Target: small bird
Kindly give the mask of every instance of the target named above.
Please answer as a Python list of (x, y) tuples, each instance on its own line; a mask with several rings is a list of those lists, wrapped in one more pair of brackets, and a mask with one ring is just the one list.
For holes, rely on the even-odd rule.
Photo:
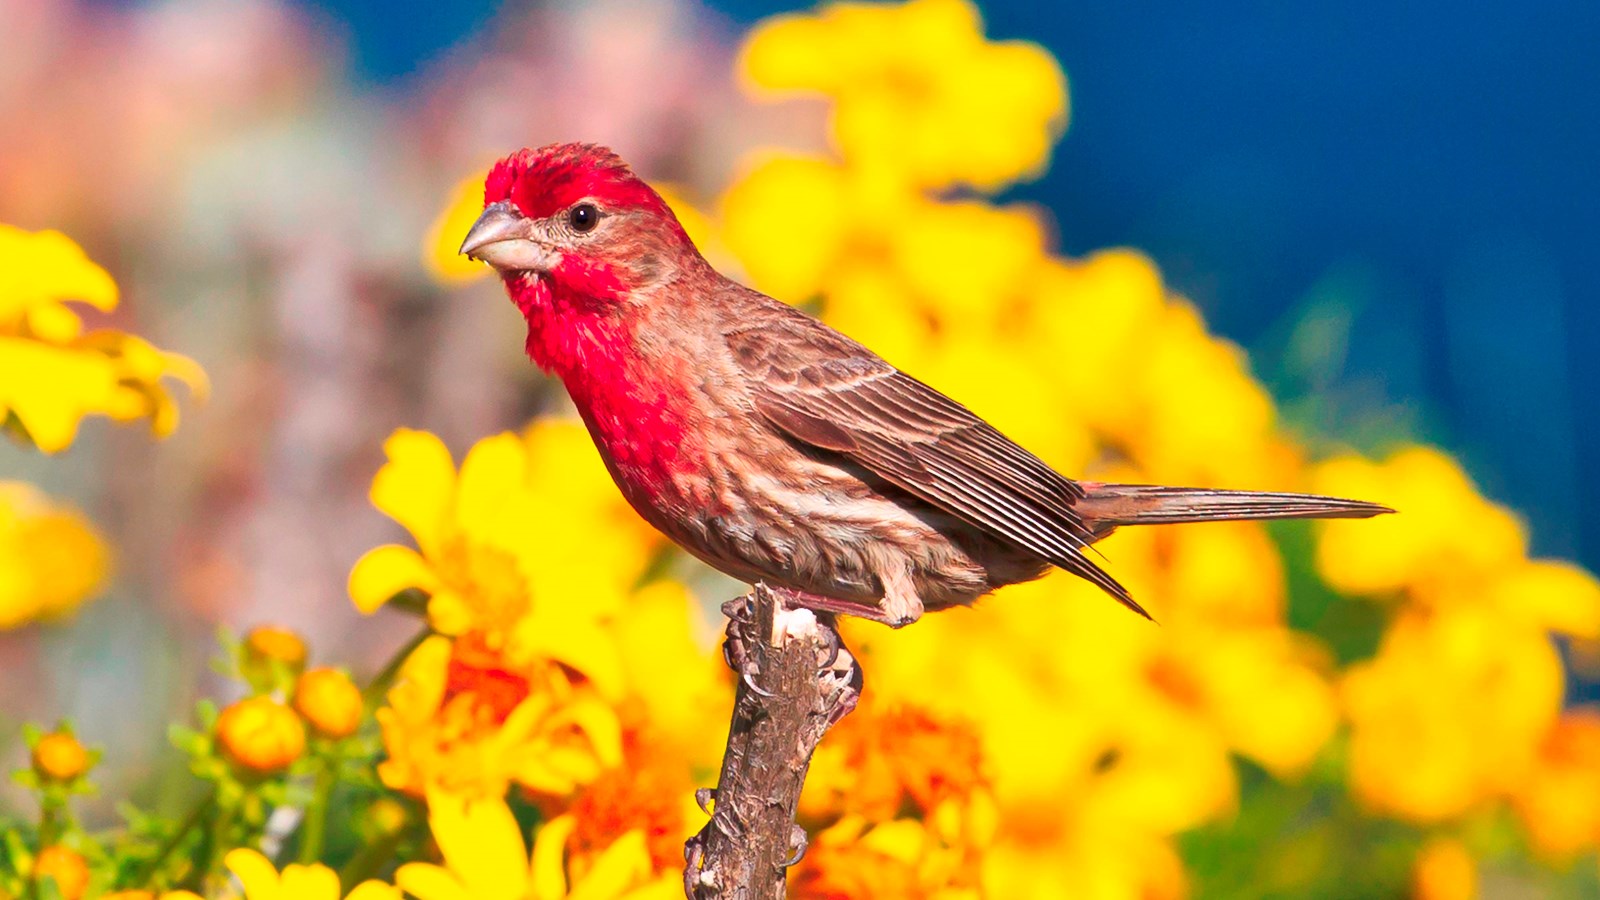
[(1074, 480), (1057, 472), (956, 401), (893, 366), (861, 344), (791, 306), (723, 277), (704, 259), (663, 199), (611, 151), (593, 144), (567, 143), (520, 151), (496, 163), (486, 179), (484, 208), (459, 251), (496, 269), (527, 325), (526, 352), (538, 366), (562, 380), (620, 492), (644, 519), (701, 560), (732, 577), (784, 589), (791, 605), (864, 617), (900, 628), (926, 612), (967, 604), (1001, 586), (1036, 579), (1054, 565), (1091, 581), (1130, 609), (1149, 618), (1128, 591), (1087, 557), (1084, 549), (1124, 525), (1243, 519), (1365, 517), (1392, 511), (1378, 504), (1310, 495), (1098, 483)]

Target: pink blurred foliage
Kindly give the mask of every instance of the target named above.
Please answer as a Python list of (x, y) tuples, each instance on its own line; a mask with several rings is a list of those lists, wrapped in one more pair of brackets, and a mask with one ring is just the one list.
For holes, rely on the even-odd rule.
[(557, 140), (590, 140), (612, 145), (651, 178), (673, 181), (691, 199), (711, 197), (743, 153), (755, 145), (819, 145), (821, 114), (756, 105), (740, 97), (732, 78), (733, 32), (684, 0), (608, 0), (552, 4), (506, 14), (397, 85), (365, 86), (350, 78), (337, 23), (274, 0), (185, 0), (122, 6), (66, 0), (0, 0), (0, 222), (68, 231), (111, 271), (125, 293), (119, 323), (202, 362), (215, 382), (211, 402), (189, 408), (176, 436), (157, 444), (135, 429), (89, 428), (65, 460), (19, 463), (28, 473), (56, 471), (51, 488), (85, 506), (119, 549), (118, 575), (110, 597), (46, 639), (36, 632), (0, 638), (0, 718), (78, 716), (89, 739), (119, 746), (109, 770), (131, 772), (161, 752), (159, 724), (188, 705), (215, 626), (279, 622), (307, 633), (316, 660), (358, 664), (415, 626), (392, 616), (362, 621), (344, 598), (344, 575), (362, 549), (396, 536), (364, 496), (385, 435), (398, 425), (428, 427), (460, 450), (475, 437), (520, 425), (530, 413), (559, 401), (521, 356), (520, 325), (491, 281), (448, 291), (427, 281), (418, 259), (422, 236), (454, 184), (510, 150)]

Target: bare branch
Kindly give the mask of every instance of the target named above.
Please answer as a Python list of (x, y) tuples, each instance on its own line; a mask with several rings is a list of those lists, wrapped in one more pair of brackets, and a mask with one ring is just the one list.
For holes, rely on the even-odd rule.
[(803, 856), (807, 837), (795, 822), (796, 808), (812, 754), (826, 731), (856, 707), (862, 684), (861, 668), (843, 645), (831, 614), (784, 606), (784, 592), (758, 584), (754, 593), (723, 605), (729, 619), (724, 657), (739, 677), (734, 710), (718, 788), (714, 793), (715, 803), (711, 822), (685, 844), (685, 893), (690, 900), (779, 900), (784, 897), (786, 869)]

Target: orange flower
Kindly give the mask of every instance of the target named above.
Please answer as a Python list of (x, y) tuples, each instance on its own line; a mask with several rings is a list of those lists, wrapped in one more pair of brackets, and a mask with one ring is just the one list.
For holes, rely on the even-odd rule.
[(41, 779), (60, 783), (70, 782), (87, 773), (94, 763), (94, 759), (70, 731), (60, 729), (40, 737), (32, 748), (31, 757), (32, 768)]
[(242, 643), (241, 674), (248, 683), (258, 691), (265, 692), (279, 687), (280, 673), (286, 673), (290, 679), (296, 676), (305, 668), (308, 652), (303, 639), (295, 632), (283, 627), (267, 625), (253, 628), (246, 635)]
[(513, 781), (539, 794), (562, 796), (595, 779), (602, 771), (621, 762), (620, 730), (615, 713), (590, 683), (561, 664), (541, 660), (516, 667), (473, 632), (455, 641), (440, 637), (424, 642), (406, 662), (385, 707), (376, 712), (389, 758), (379, 766), (379, 775), (389, 788), (421, 796), (432, 786), (475, 796), (500, 796)]
[(1541, 743), (1536, 763), (1527, 781), (1514, 792), (1513, 803), (1535, 848), (1549, 857), (1566, 858), (1600, 843), (1600, 807), (1594, 800), (1600, 796), (1600, 710), (1588, 708), (1566, 712), (1554, 725)]
[(330, 668), (317, 668), (304, 672), (297, 681), (293, 697), (293, 706), (306, 720), (317, 734), (326, 738), (337, 740), (353, 735), (359, 726), (364, 704), (361, 692), (344, 672)]
[(257, 773), (270, 774), (284, 769), (301, 756), (305, 749), (306, 737), (305, 729), (299, 717), (285, 705), (269, 697), (254, 697), (239, 701), (224, 709), (216, 724), (216, 736), (226, 756), (239, 766)]
[(978, 735), (968, 722), (940, 718), (925, 709), (906, 705), (884, 710), (868, 705), (845, 718), (818, 750), (801, 806), (810, 817), (830, 819), (846, 813), (858, 813), (873, 821), (891, 820), (909, 805), (924, 815), (946, 800), (964, 801), (989, 785), (984, 774), (985, 762)]
[(1412, 875), (1414, 900), (1470, 900), (1477, 896), (1477, 870), (1475, 862), (1461, 842), (1451, 839), (1436, 839), (1425, 846), (1415, 862)]
[(79, 900), (86, 892), (90, 876), (88, 865), (83, 856), (77, 852), (61, 845), (53, 845), (40, 851), (34, 862), (32, 876), (35, 883), (42, 883), (47, 879), (53, 880), (62, 900)]
[(635, 733), (625, 738), (624, 765), (606, 772), (580, 793), (567, 810), (576, 822), (568, 846), (574, 857), (591, 858), (603, 852), (624, 836), (637, 830), (643, 834), (655, 871), (682, 869), (684, 840), (689, 836), (694, 786), (689, 776), (690, 766), (675, 757), (655, 752), (660, 743)]

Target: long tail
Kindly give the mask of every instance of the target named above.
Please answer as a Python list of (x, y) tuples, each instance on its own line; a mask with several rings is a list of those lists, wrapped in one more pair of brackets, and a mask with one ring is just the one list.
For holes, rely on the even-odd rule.
[(1395, 511), (1377, 503), (1303, 494), (1080, 482), (1087, 495), (1075, 504), (1087, 527), (1099, 538), (1118, 526), (1234, 520), (1304, 518), (1364, 518)]

